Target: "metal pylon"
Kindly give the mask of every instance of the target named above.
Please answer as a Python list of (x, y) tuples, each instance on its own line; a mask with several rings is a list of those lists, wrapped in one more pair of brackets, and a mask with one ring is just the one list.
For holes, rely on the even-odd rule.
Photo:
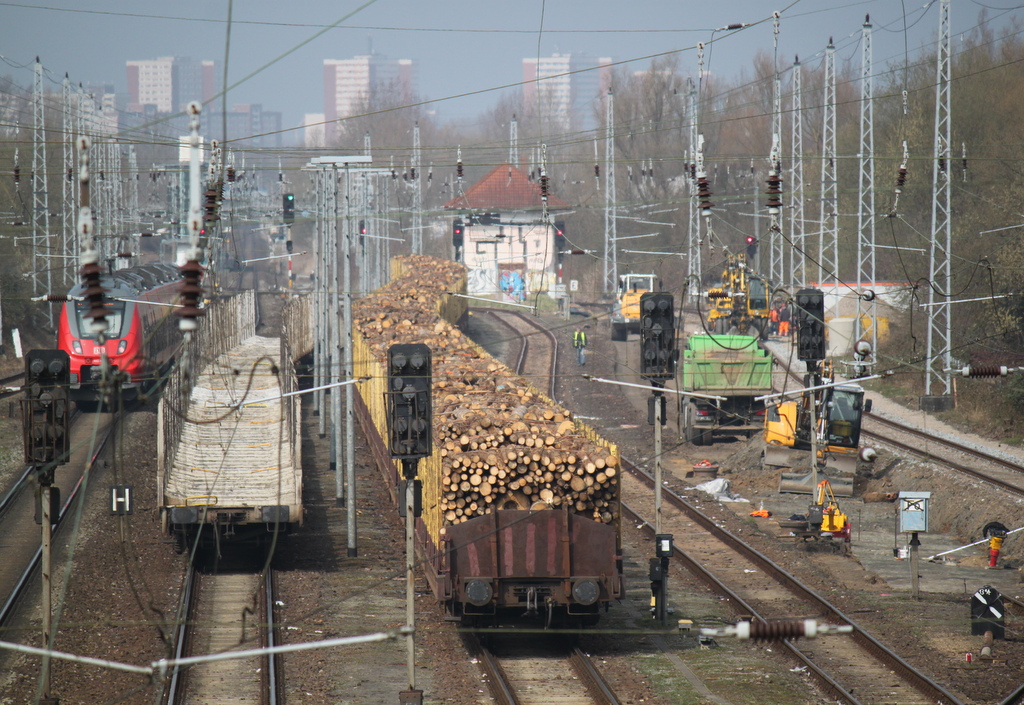
[(862, 317), (867, 316), (870, 320), (872, 350), (877, 350), (876, 304), (874, 300), (864, 301), (863, 294), (865, 287), (875, 285), (875, 216), (874, 177), (873, 98), (872, 55), (872, 26), (867, 18), (862, 29), (862, 54), (860, 124), (858, 236), (857, 259), (858, 263), (856, 328), (854, 333), (858, 339), (866, 337)]
[(792, 86), (793, 90), (791, 111), (792, 123), (791, 139), (792, 143), (790, 177), (790, 226), (789, 230), (791, 243), (789, 268), (791, 286), (795, 289), (806, 285), (806, 243), (804, 201), (803, 154), (802, 139), (803, 135), (802, 92), (802, 69), (798, 57), (793, 63)]
[[(56, 254), (52, 250), (49, 231), (49, 217), (46, 150), (44, 99), (42, 83), (43, 68), (37, 57), (34, 68), (33, 102), (33, 142), (32, 187), (33, 218), (32, 241), (33, 256), (32, 261), (32, 289), (34, 297), (51, 291), (53, 267), (60, 261), (50, 256)], [(53, 316), (52, 307), (46, 307), (49, 326), (53, 326)]]
[(605, 173), (604, 196), (605, 205), (604, 214), (604, 293), (616, 291), (618, 284), (617, 251), (617, 230), (616, 226), (617, 216), (615, 189), (614, 109), (613, 94), (609, 88), (606, 98), (605, 125)]
[(411, 168), (411, 175), (413, 191), (412, 236), (412, 253), (421, 255), (423, 251), (422, 214), (422, 203), (421, 156), (420, 135), (418, 123), (415, 124), (413, 135), (414, 139)]
[(687, 276), (689, 300), (694, 303), (702, 292), (702, 252), (700, 232), (700, 219), (697, 195), (696, 169), (698, 146), (697, 101), (697, 89), (692, 79), (688, 79), (687, 108), (687, 117), (689, 124), (689, 157), (690, 161), (689, 172), (686, 176), (689, 185), (688, 214), (688, 263)]
[(830, 37), (825, 56), (824, 98), (823, 103), (823, 141), (821, 175), (821, 196), (820, 205), (818, 249), (818, 284), (827, 294), (831, 293), (831, 300), (836, 309), (832, 314), (838, 315), (838, 287), (839, 279), (838, 256), (838, 234), (836, 144), (836, 94), (835, 47)]
[(932, 239), (929, 258), (930, 274), (925, 395), (951, 395), (951, 330), (949, 304), (951, 287), (950, 254), (951, 245), (950, 158), (950, 136), (951, 132), (950, 97), (951, 64), (950, 43), (950, 0), (940, 0), (936, 90), (933, 177), (933, 197), (931, 223)]

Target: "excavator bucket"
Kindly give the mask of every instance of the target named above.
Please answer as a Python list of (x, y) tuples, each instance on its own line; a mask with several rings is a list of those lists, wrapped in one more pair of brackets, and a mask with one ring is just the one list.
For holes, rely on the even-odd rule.
[(852, 497), (854, 493), (853, 476), (837, 475), (831, 475), (819, 470), (816, 477), (810, 467), (793, 472), (782, 472), (779, 487), (779, 493), (805, 494), (812, 495), (817, 491), (817, 485), (821, 480), (828, 479), (833, 493), (837, 497)]

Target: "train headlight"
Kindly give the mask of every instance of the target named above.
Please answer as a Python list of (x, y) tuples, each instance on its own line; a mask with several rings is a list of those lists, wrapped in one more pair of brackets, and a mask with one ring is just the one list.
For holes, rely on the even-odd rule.
[(128, 343), (127, 339), (124, 339), (119, 342), (117, 349), (117, 354), (122, 354), (126, 351)]
[(466, 586), (466, 596), (468, 602), (478, 607), (482, 607), (490, 602), (493, 596), (493, 591), (488, 581), (480, 579), (473, 579), (468, 582)]
[(573, 597), (577, 603), (588, 606), (594, 604), (600, 596), (600, 588), (596, 581), (589, 579), (580, 579), (573, 584), (572, 591)]
[(79, 355), (83, 354), (83, 351), (81, 343), (79, 340), (72, 340), (72, 349), (74, 353)]

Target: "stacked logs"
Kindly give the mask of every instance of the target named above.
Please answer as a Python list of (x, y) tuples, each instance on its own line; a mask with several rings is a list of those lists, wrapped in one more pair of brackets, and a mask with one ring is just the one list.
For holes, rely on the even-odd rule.
[(604, 523), (614, 523), (618, 514), (618, 457), (607, 448), (586, 437), (567, 412), (466, 339), (462, 332), (437, 315), (437, 300), (464, 278), (465, 268), (449, 261), (413, 255), (409, 273), (359, 301), (354, 307), (354, 324), (384, 367), (388, 347), (396, 343), (424, 342), (432, 349), (434, 445), (442, 466), (440, 507), (447, 524), (456, 524), (497, 509), (526, 509), (557, 508), (584, 514)]

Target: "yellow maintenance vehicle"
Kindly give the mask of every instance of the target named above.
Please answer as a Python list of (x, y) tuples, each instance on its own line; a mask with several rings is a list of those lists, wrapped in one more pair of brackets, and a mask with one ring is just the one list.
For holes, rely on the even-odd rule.
[(768, 335), (768, 324), (770, 312), (769, 289), (767, 281), (749, 268), (745, 254), (734, 254), (727, 252), (720, 286), (709, 288), (706, 294), (708, 299), (707, 327), (711, 333), (749, 335), (766, 339)]
[(779, 520), (780, 527), (790, 529), (796, 538), (805, 542), (823, 540), (836, 542), (832, 547), (848, 552), (852, 534), (851, 523), (848, 516), (842, 512), (829, 480), (824, 479), (817, 483), (815, 501), (810, 504), (805, 518), (792, 517), (788, 520)]
[(619, 280), (616, 296), (616, 301), (611, 310), (610, 320), (611, 326), (611, 339), (615, 341), (625, 341), (630, 333), (639, 334), (641, 329), (640, 298), (644, 293), (655, 291), (656, 274), (624, 274), (619, 276)]
[(835, 384), (831, 362), (820, 361), (821, 373), (808, 375), (807, 387), (819, 387), (805, 392), (796, 400), (768, 404), (764, 427), (765, 449), (762, 456), (763, 467), (767, 470), (782, 470), (779, 492), (812, 493), (809, 468), (786, 473), (786, 469), (811, 465), (810, 452), (816, 453), (818, 467), (828, 469), (837, 494), (851, 497), (853, 493), (853, 478), (860, 455), (860, 438), (862, 415), (871, 410), (871, 399), (864, 400), (864, 389), (856, 383)]
[(864, 398), (864, 388), (852, 382), (836, 382), (834, 366), (826, 357), (826, 329), (824, 319), (824, 294), (818, 289), (802, 289), (794, 297), (798, 357), (806, 363), (803, 389), (794, 390), (792, 398), (780, 395), (777, 401), (767, 401), (764, 429), (765, 449), (762, 455), (762, 465), (765, 470), (782, 470), (779, 491), (812, 494), (821, 473), (826, 471), (836, 495), (853, 496), (853, 476), (859, 459), (870, 460), (874, 451), (860, 448), (861, 425), (863, 414), (871, 410), (871, 401)]

